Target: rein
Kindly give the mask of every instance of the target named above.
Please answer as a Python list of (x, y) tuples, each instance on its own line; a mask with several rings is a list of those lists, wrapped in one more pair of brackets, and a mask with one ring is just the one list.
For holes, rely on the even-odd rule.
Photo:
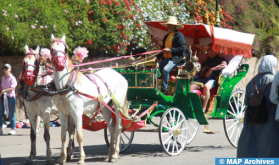
[(123, 56), (119, 57), (111, 58), (103, 60), (94, 61), (92, 62), (84, 63), (76, 65), (70, 65), (68, 66), (78, 67), (88, 65), (99, 63), (107, 62), (116, 60), (129, 58), (134, 56), (138, 56), (145, 55), (153, 53), (157, 53), (156, 55), (162, 52), (162, 50), (154, 50), (156, 51), (152, 51), (138, 54), (134, 55)]

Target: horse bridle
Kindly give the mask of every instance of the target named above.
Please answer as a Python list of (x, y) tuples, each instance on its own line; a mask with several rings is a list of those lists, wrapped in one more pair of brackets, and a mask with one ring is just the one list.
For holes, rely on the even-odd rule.
[[(53, 40), (51, 46), (50, 50), (52, 59), (53, 60), (53, 64), (56, 68), (57, 67), (58, 61), (58, 59), (63, 59), (61, 60), (66, 61), (68, 56), (68, 47), (66, 43), (61, 39), (59, 38), (57, 38)], [(63, 44), (66, 48), (66, 52), (58, 50), (59, 51), (55, 51), (53, 54), (53, 47), (55, 44), (60, 45), (58, 44)], [(64, 58), (63, 56), (59, 56), (55, 57), (56, 52), (57, 53), (60, 52), (64, 54)]]
[[(21, 79), (21, 80), (25, 78), (25, 76), (27, 76), (29, 72), (34, 72), (35, 74), (29, 77), (34, 77), (35, 82), (39, 71), (39, 70), (38, 66), (31, 64), (29, 64), (25, 65), (25, 59), (28, 58), (30, 59), (32, 55), (35, 56), (36, 60), (37, 58), (37, 63), (39, 66), (40, 62), (40, 58), (39, 54), (37, 54), (34, 50), (30, 48), (30, 51), (27, 53), (26, 54), (25, 58), (24, 56), (23, 65)], [(28, 70), (26, 71), (25, 69), (30, 66), (34, 68), (34, 71), (30, 70)]]

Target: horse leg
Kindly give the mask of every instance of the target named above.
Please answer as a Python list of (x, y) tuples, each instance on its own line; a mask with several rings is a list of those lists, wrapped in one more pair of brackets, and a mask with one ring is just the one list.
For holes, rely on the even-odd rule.
[(36, 151), (36, 126), (37, 122), (36, 124), (37, 119), (36, 121), (36, 116), (30, 115), (29, 116), (29, 121), (31, 124), (30, 132), (31, 146), (31, 150), (30, 155), (27, 160), (26, 160), (24, 164), (27, 165), (31, 165), (33, 162), (34, 157), (35, 159)]
[(75, 149), (74, 140), (75, 128), (74, 119), (71, 117), (69, 117), (68, 120), (68, 127), (69, 141), (67, 151), (67, 160), (71, 160), (74, 156), (73, 153)]
[(80, 152), (78, 164), (80, 165), (84, 165), (85, 164), (84, 162), (85, 158), (85, 154), (83, 146), (83, 139), (82, 124), (82, 113), (74, 113), (76, 114), (72, 114), (74, 120), (76, 124), (77, 140), (79, 144), (79, 150)]
[(50, 114), (46, 114), (48, 115), (43, 115), (42, 117), (44, 121), (44, 139), (46, 143), (46, 149), (47, 147), (46, 152), (47, 157), (46, 161), (46, 165), (48, 165), (52, 164), (51, 154), (50, 143), (50, 135), (49, 131), (50, 121)]
[(59, 158), (56, 162), (56, 164), (64, 164), (66, 161), (67, 156), (66, 143), (66, 139), (67, 123), (67, 116), (65, 115), (61, 112), (59, 112), (59, 116), (61, 124), (61, 140), (62, 144), (61, 153)]
[[(118, 105), (114, 100), (113, 102), (115, 109), (115, 111), (117, 115), (116, 116), (115, 136), (115, 149), (112, 155), (111, 163), (112, 162), (117, 162), (120, 150), (120, 145), (121, 135), (123, 127), (122, 122), (122, 118), (117, 116), (121, 116), (120, 107), (116, 106)], [(128, 116), (127, 98), (127, 94), (124, 99), (123, 97), (123, 101), (119, 100), (121, 104), (119, 105), (123, 107), (123, 111), (124, 115)]]
[(110, 140), (111, 138), (110, 143), (109, 150), (105, 160), (106, 162), (111, 161), (112, 155), (113, 151), (114, 153), (115, 143), (115, 132), (114, 128), (115, 126), (115, 122), (112, 117), (112, 113), (105, 107), (101, 110), (103, 115), (103, 116), (107, 124), (109, 132), (110, 132)]

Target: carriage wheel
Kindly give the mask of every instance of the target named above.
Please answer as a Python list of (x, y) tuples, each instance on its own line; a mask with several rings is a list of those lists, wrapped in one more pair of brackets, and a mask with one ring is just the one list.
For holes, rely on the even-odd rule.
[(159, 133), (159, 137), (161, 145), (164, 150), (167, 154), (171, 156), (178, 155), (183, 151), (187, 142), (187, 128), (188, 130), (186, 118), (182, 112), (182, 111), (177, 108), (168, 108), (170, 109), (166, 110), (162, 116), (160, 123)]
[[(133, 140), (134, 135), (134, 131), (122, 131), (122, 133), (120, 137), (120, 153), (122, 153), (126, 151), (130, 146)], [(107, 127), (106, 129), (105, 127), (104, 132), (105, 140), (108, 147), (110, 146), (110, 134)]]
[(244, 104), (245, 92), (241, 90), (237, 90), (239, 91), (234, 91), (229, 100), (229, 107), (227, 111), (227, 113), (224, 119), (223, 118), (224, 125), (224, 129), (227, 137), (232, 146), (236, 147), (237, 148), (239, 138), (243, 128), (244, 117), (245, 111), (246, 106)]
[(188, 127), (187, 132), (187, 143), (185, 144), (189, 144), (195, 137), (197, 133), (199, 126), (199, 121), (198, 123), (197, 119), (193, 119), (189, 118), (185, 121), (187, 121), (187, 127), (188, 125), (187, 129)]

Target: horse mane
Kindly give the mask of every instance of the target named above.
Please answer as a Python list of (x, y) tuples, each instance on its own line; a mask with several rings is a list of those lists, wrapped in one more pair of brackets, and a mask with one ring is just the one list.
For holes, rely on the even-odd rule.
[[(76, 83), (79, 85), (83, 84), (81, 83), (82, 81), (81, 82), (83, 74), (79, 71), (78, 70), (77, 76)], [(75, 68), (73, 66), (69, 66), (68, 68), (68, 72), (70, 72)], [(68, 65), (73, 65), (73, 64), (72, 60), (68, 58)]]

